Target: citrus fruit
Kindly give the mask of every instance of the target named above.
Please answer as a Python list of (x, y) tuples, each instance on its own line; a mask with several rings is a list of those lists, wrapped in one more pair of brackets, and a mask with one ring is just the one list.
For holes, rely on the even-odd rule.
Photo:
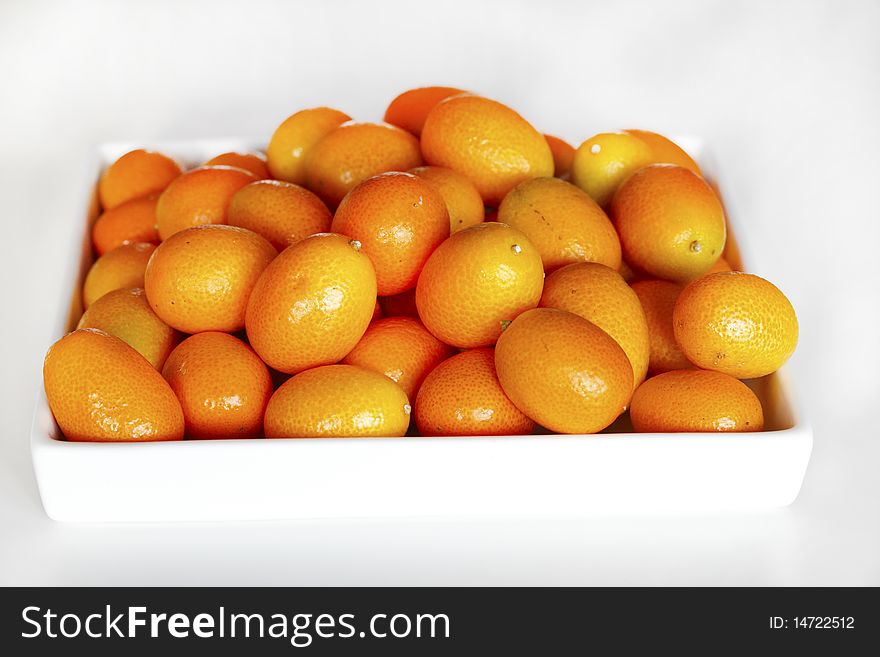
[(702, 175), (700, 168), (690, 155), (670, 139), (657, 133), (643, 130), (630, 129), (623, 131), (638, 138), (648, 145), (651, 151), (651, 162), (677, 165), (689, 169), (698, 175)]
[(98, 193), (102, 207), (107, 211), (126, 201), (163, 191), (169, 184), (181, 174), (181, 169), (175, 161), (160, 153), (143, 149), (137, 149), (123, 155), (106, 169), (99, 180)]
[(419, 390), (415, 403), (415, 419), (421, 435), (428, 436), (447, 435), (515, 435), (531, 433), (535, 423), (524, 414), (511, 402), (502, 389), (495, 371), (494, 350), (490, 348), (478, 348), (462, 352), (441, 363), (428, 374)]
[(668, 432), (729, 432), (762, 431), (764, 423), (761, 403), (752, 390), (741, 381), (723, 373), (704, 370), (691, 369), (670, 371), (648, 379), (635, 391), (631, 403), (630, 415), (635, 432), (647, 433)]
[(604, 211), (584, 192), (576, 186), (557, 178), (547, 177), (528, 180), (521, 183), (508, 193), (498, 209), (498, 221), (506, 223), (523, 232), (535, 246), (541, 255), (544, 268), (548, 272), (570, 263), (588, 261), (602, 263), (616, 270), (621, 263), (621, 248), (617, 233)]
[(555, 271), (546, 278), (540, 306), (560, 309), (574, 313), (592, 322), (611, 336), (621, 347), (629, 359), (632, 368), (634, 386), (638, 386), (644, 379), (648, 368), (650, 347), (648, 326), (644, 311), (637, 295), (617, 272), (602, 264), (586, 262), (569, 265)]
[(616, 193), (612, 202), (610, 215), (620, 237), (624, 257), (631, 265), (655, 277), (674, 281), (683, 282), (704, 274), (722, 254), (726, 237), (726, 227), (723, 208), (712, 188), (701, 178), (687, 169), (672, 165), (652, 165), (639, 170), (627, 179)]
[(647, 322), (650, 347), (648, 374), (656, 374), (672, 370), (686, 369), (694, 367), (681, 350), (675, 338), (672, 319), (673, 307), (684, 286), (668, 281), (650, 279), (637, 281), (631, 284), (643, 308)]
[(571, 168), (571, 181), (586, 192), (603, 208), (608, 207), (617, 188), (630, 175), (637, 170), (652, 163), (652, 151), (646, 143), (631, 134), (619, 133), (600, 133), (583, 142), (577, 149), (573, 158)]
[(543, 285), (543, 270), (539, 253), (522, 232), (502, 223), (482, 223), (458, 232), (442, 243), (429, 257), (419, 278), (416, 290), (416, 303), (419, 315), (428, 330), (444, 343), (463, 348), (493, 345), (501, 333), (502, 322), (509, 321), (524, 311), (538, 305)]
[(391, 172), (369, 178), (357, 185), (341, 202), (333, 218), (331, 228), (333, 232), (343, 234), (361, 243), (363, 253), (370, 257), (375, 269), (378, 294), (385, 296), (397, 294), (414, 287), (427, 258), (441, 242), (449, 236), (450, 224), (445, 202), (433, 185), (409, 173)]
[(170, 387), (149, 362), (125, 342), (98, 329), (77, 329), (57, 341), (48, 351), (43, 366), (44, 385), (49, 406), (64, 436), (70, 441), (142, 441), (175, 440), (184, 437), (184, 422), (181, 407)]
[(272, 380), (268, 369), (250, 347), (234, 336), (220, 332), (203, 332), (187, 338), (174, 349), (165, 363), (162, 373), (180, 402), (184, 415), (187, 438), (247, 438), (262, 435), (265, 408), (273, 392)]
[(384, 122), (397, 126), (418, 137), (420, 136), (426, 118), (431, 109), (438, 103), (446, 98), (463, 93), (460, 89), (449, 87), (431, 86), (407, 90), (393, 99), (386, 110), (384, 117)]
[(85, 277), (82, 296), (84, 308), (88, 308), (91, 304), (105, 294), (113, 290), (123, 288), (144, 287), (146, 266), (156, 247), (153, 243), (134, 243), (117, 247), (100, 256), (93, 264)]
[(495, 207), (510, 189), (520, 182), (530, 178), (553, 175), (554, 166), (552, 153), (543, 135), (514, 110), (496, 101), (473, 95), (457, 95), (438, 103), (428, 114), (421, 136), (422, 151), (427, 164), (451, 168), (465, 175), (478, 189), (486, 205)]
[(151, 195), (130, 200), (116, 206), (112, 209), (104, 212), (98, 217), (92, 229), (92, 239), (95, 252), (100, 256), (116, 247), (128, 244), (142, 242), (159, 243), (159, 236), (156, 224), (156, 214), (157, 196)]
[(361, 339), (351, 352), (342, 360), (343, 363), (362, 367), (385, 375), (397, 383), (409, 398), (413, 400), (425, 376), (442, 361), (452, 355), (453, 349), (441, 342), (425, 329), (418, 319), (410, 317), (389, 317), (372, 322)]
[(305, 161), (313, 146), (328, 133), (346, 121), (350, 121), (351, 117), (340, 111), (325, 107), (300, 110), (289, 117), (276, 129), (269, 142), (267, 150), (267, 158), (269, 171), (274, 178), (301, 185), (306, 183)]
[(77, 328), (96, 328), (123, 340), (141, 354), (155, 369), (160, 370), (169, 354), (181, 339), (180, 334), (162, 321), (152, 310), (142, 288), (122, 288), (110, 292), (97, 299), (82, 315)]
[(396, 295), (388, 296), (379, 298), (377, 302), (381, 305), (383, 315), (390, 317), (397, 316), (419, 317), (415, 299), (415, 289), (411, 289)]
[(312, 234), (329, 231), (332, 215), (322, 201), (314, 194), (303, 187), (288, 182), (271, 180), (261, 180), (249, 184), (238, 190), (232, 198), (227, 213), (228, 224), (252, 230), (266, 238), (279, 251)]
[(405, 435), (409, 425), (411, 409), (407, 396), (397, 384), (382, 374), (352, 365), (326, 365), (301, 372), (280, 386), (269, 401), (265, 416), (265, 433), (267, 438), (302, 437), (360, 437), (373, 436), (396, 437)]
[(305, 163), (306, 182), (309, 189), (316, 193), (330, 208), (335, 208), (349, 191), (365, 179), (389, 171), (405, 171), (423, 164), (418, 140), (407, 132), (390, 124), (352, 122), (344, 123), (330, 132), (312, 147)]
[(218, 165), (201, 167), (186, 172), (169, 185), (159, 198), (156, 210), (158, 231), (161, 239), (165, 240), (177, 232), (199, 225), (227, 223), (227, 211), (231, 198), (240, 189), (257, 178), (248, 171), (235, 167)]
[(277, 254), (269, 242), (256, 233), (241, 228), (222, 225), (205, 225), (188, 229), (174, 234), (157, 248), (147, 267), (144, 279), (147, 298), (155, 313), (170, 326), (184, 332), (220, 331), (233, 332), (244, 328), (246, 309), (250, 293), (261, 273)]
[(626, 353), (607, 333), (588, 320), (569, 312), (552, 308), (537, 308), (523, 313), (512, 322), (499, 337), (495, 352), (496, 371), (503, 390), (521, 411), (544, 427), (559, 433), (595, 433), (607, 427), (624, 411), (633, 391), (633, 374)]
[(266, 157), (261, 154), (250, 153), (227, 152), (216, 156), (205, 162), (205, 166), (211, 166), (222, 165), (240, 168), (250, 172), (254, 175), (257, 180), (264, 180), (270, 177), (268, 169)]
[(252, 347), (271, 368), (287, 373), (294, 373), (310, 368), (339, 361), (353, 349), (365, 332), (375, 311), (376, 297), (376, 277), (371, 261), (350, 238), (336, 234), (318, 234), (306, 238), (286, 249), (266, 268), (253, 290), (248, 304), (246, 319), (247, 334)]
[(449, 168), (430, 166), (424, 166), (410, 170), (411, 173), (435, 185), (445, 202), (450, 222), (450, 231), (454, 232), (484, 221), (484, 207), (481, 196), (475, 186), (463, 175)]
[(754, 378), (772, 373), (784, 364), (795, 350), (798, 337), (798, 322), (792, 305), (783, 293), (770, 282), (755, 275), (737, 272), (721, 272), (702, 277), (687, 285), (677, 299), (673, 312), (673, 323), (675, 338), (688, 359), (700, 368), (719, 371), (737, 378)]
[(551, 150), (554, 162), (554, 177), (568, 179), (575, 154), (575, 149), (567, 142), (557, 137), (546, 134), (544, 136)]

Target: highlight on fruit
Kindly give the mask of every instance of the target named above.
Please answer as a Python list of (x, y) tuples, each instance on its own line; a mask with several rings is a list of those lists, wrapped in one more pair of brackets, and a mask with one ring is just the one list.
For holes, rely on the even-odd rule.
[(650, 130), (613, 129), (569, 143), (502, 102), (457, 87), (430, 86), (407, 90), (391, 100), (380, 121), (321, 106), (285, 113), (261, 150), (219, 153), (188, 168), (149, 147), (132, 150), (108, 165), (95, 185), (101, 211), (91, 226), (92, 260), (75, 301), (81, 313), (46, 354), (43, 371), (46, 397), (64, 440), (123, 442), (190, 440), (458, 436), (615, 433), (758, 432), (774, 428), (763, 399), (765, 383), (794, 353), (798, 338), (797, 314), (785, 294), (771, 282), (743, 270), (721, 199), (695, 159), (671, 139)]

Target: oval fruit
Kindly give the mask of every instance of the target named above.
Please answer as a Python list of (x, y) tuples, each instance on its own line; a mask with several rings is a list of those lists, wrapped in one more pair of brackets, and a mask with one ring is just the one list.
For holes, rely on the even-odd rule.
[(219, 332), (203, 332), (189, 337), (178, 345), (165, 362), (162, 373), (180, 402), (184, 416), (187, 436), (193, 438), (248, 438), (262, 435), (265, 408), (273, 392), (272, 380), (268, 369), (250, 347), (234, 336)]
[(687, 358), (700, 368), (719, 371), (737, 378), (754, 378), (769, 374), (780, 368), (794, 352), (798, 338), (798, 322), (792, 305), (783, 293), (771, 283), (755, 275), (737, 272), (723, 272), (704, 276), (690, 283), (679, 295), (673, 311), (673, 322), (675, 338)]
[(94, 302), (105, 294), (114, 290), (124, 288), (144, 287), (145, 277), (145, 272), (148, 262), (156, 248), (155, 244), (145, 243), (134, 243), (117, 247), (100, 256), (93, 264), (86, 275), (83, 286), (82, 299), (84, 308), (88, 308)]
[(181, 335), (158, 317), (151, 308), (142, 288), (122, 288), (105, 294), (88, 307), (80, 319), (77, 328), (96, 328), (123, 340), (149, 361), (154, 368), (160, 370), (168, 356), (181, 339)]
[(655, 277), (680, 282), (685, 282), (706, 273), (723, 253), (726, 239), (726, 226), (723, 208), (716, 194), (706, 182), (688, 169), (671, 165), (653, 165), (639, 170), (627, 179), (616, 193), (612, 202), (610, 215), (619, 234), (625, 260), (635, 267)]
[(677, 165), (688, 169), (702, 177), (700, 168), (690, 155), (674, 142), (666, 137), (657, 133), (643, 130), (629, 129), (623, 132), (633, 135), (647, 144), (651, 151), (651, 157), (652, 163), (661, 163)]
[(473, 225), (480, 223), (484, 220), (484, 206), (478, 190), (465, 176), (449, 168), (432, 166), (424, 166), (413, 169), (409, 172), (433, 184), (444, 199), (449, 217), (450, 227), (450, 232), (453, 233)]
[(102, 207), (107, 211), (127, 201), (148, 195), (160, 193), (175, 179), (181, 174), (181, 169), (175, 161), (160, 153), (143, 149), (137, 149), (123, 155), (106, 169), (99, 180), (98, 193)]
[(514, 110), (496, 101), (477, 96), (464, 94), (451, 97), (437, 104), (427, 116), (421, 136), (422, 151), (428, 164), (450, 168), (460, 172), (473, 182), (479, 191), (486, 205), (495, 207), (515, 185), (526, 179), (553, 175), (554, 167), (553, 157), (548, 143), (538, 131)]
[(600, 133), (583, 142), (576, 151), (572, 161), (571, 181), (587, 193), (603, 208), (608, 207), (616, 190), (629, 175), (652, 162), (652, 152), (648, 145), (633, 135), (622, 133)]
[(268, 266), (254, 288), (248, 304), (246, 319), (247, 334), (252, 347), (271, 368), (287, 373), (293, 373), (318, 366), (338, 362), (352, 350), (366, 331), (376, 307), (376, 275), (370, 259), (347, 237), (335, 234), (319, 234), (308, 237), (285, 250)]
[(157, 248), (147, 267), (145, 278), (145, 288), (148, 301), (156, 314), (170, 326), (187, 333), (210, 331), (234, 332), (244, 328), (245, 312), (250, 294), (258, 278), (277, 253), (268, 241), (252, 231), (225, 225), (205, 225), (188, 229), (174, 234)]
[(616, 231), (605, 213), (590, 196), (574, 185), (557, 178), (536, 178), (520, 183), (506, 195), (498, 210), (498, 221), (506, 223), (523, 232), (540, 252), (545, 270), (549, 272), (568, 264), (587, 261), (600, 263), (617, 270), (621, 262), (621, 247)]
[(649, 331), (644, 311), (637, 295), (617, 272), (602, 264), (588, 262), (569, 265), (550, 274), (546, 279), (540, 306), (568, 311), (587, 319), (609, 334), (621, 347), (629, 359), (633, 371), (634, 387), (639, 385), (645, 378), (648, 367), (650, 350)]
[(279, 387), (270, 400), (265, 413), (265, 433), (267, 438), (300, 438), (365, 437), (369, 436), (396, 437), (405, 435), (409, 426), (411, 407), (406, 395), (398, 385), (382, 374), (351, 365), (327, 365), (302, 372), (291, 378)]
[(351, 122), (343, 124), (330, 132), (312, 147), (305, 163), (306, 183), (309, 189), (316, 193), (331, 209), (336, 207), (347, 193), (360, 183), (368, 178), (390, 171), (405, 171), (423, 164), (418, 139), (402, 129), (387, 124)]
[(274, 132), (267, 147), (267, 155), (268, 167), (273, 178), (301, 185), (306, 183), (305, 161), (316, 143), (341, 124), (351, 120), (351, 117), (341, 111), (325, 107), (320, 107), (298, 111), (284, 120)]
[(466, 92), (457, 88), (437, 86), (430, 86), (407, 90), (393, 99), (386, 110), (383, 120), (387, 123), (397, 126), (418, 137), (420, 136), (424, 123), (429, 112), (441, 101), (451, 96)]
[(522, 232), (502, 223), (482, 223), (456, 233), (446, 240), (431, 254), (422, 271), (416, 289), (416, 303), (419, 315), (428, 330), (444, 343), (463, 348), (493, 345), (502, 331), (502, 322), (510, 321), (524, 311), (535, 307), (540, 300), (544, 273), (539, 253)]
[(49, 350), (45, 359), (43, 371), (45, 389), (49, 406), (64, 436), (70, 441), (153, 441), (182, 439), (184, 432), (184, 420), (180, 404), (164, 379), (138, 352), (121, 340), (97, 329), (79, 329), (58, 340)]
[(156, 210), (158, 232), (162, 240), (166, 240), (177, 232), (196, 226), (208, 224), (226, 224), (228, 206), (234, 194), (244, 186), (256, 180), (255, 176), (247, 170), (226, 166), (205, 166), (185, 172), (169, 185), (159, 198)]
[(626, 353), (608, 334), (591, 322), (572, 313), (551, 308), (537, 308), (523, 313), (508, 326), (498, 340), (495, 352), (496, 371), (503, 390), (521, 411), (544, 427), (560, 433), (595, 433), (607, 427), (625, 410), (633, 391), (633, 373)]
[(684, 354), (675, 339), (672, 316), (675, 303), (684, 286), (670, 281), (654, 280), (639, 280), (630, 285), (638, 297), (644, 311), (647, 322), (650, 346), (649, 373), (653, 375), (673, 370), (690, 369), (694, 367)]
[(343, 363), (362, 367), (383, 374), (400, 385), (409, 398), (413, 401), (425, 376), (444, 360), (453, 354), (454, 350), (437, 339), (426, 329), (418, 319), (411, 317), (389, 317), (372, 322), (362, 338), (350, 353), (343, 359)]
[(567, 142), (557, 137), (546, 134), (544, 136), (551, 150), (554, 162), (554, 171), (553, 175), (557, 178), (568, 179), (572, 165), (575, 153), (575, 149)]
[(449, 236), (449, 219), (444, 200), (431, 184), (409, 173), (390, 172), (369, 178), (358, 185), (342, 200), (333, 218), (331, 231), (356, 239), (362, 246), (362, 252), (369, 256), (375, 268), (378, 294), (384, 296), (394, 295), (413, 288), (427, 259), (440, 243)]
[(295, 184), (276, 180), (261, 180), (247, 185), (234, 194), (230, 203), (227, 216), (228, 224), (253, 231), (263, 236), (279, 251), (310, 235), (329, 231), (332, 219), (332, 215), (324, 203), (312, 192)]
[(249, 172), (253, 174), (256, 180), (264, 180), (270, 177), (267, 164), (266, 157), (261, 154), (251, 153), (226, 152), (216, 156), (205, 162), (205, 166), (227, 166), (239, 168)]
[(157, 199), (155, 195), (130, 200), (120, 204), (100, 215), (92, 228), (92, 239), (95, 250), (99, 256), (119, 246), (136, 243), (159, 243), (159, 236), (156, 224), (156, 213)]
[(479, 348), (462, 352), (441, 363), (427, 375), (415, 400), (415, 419), (421, 435), (427, 436), (458, 435), (517, 435), (530, 433), (534, 427), (534, 422), (517, 408), (502, 389), (495, 371), (494, 350), (490, 348)]
[(761, 403), (752, 390), (738, 379), (719, 372), (692, 369), (671, 371), (648, 379), (638, 388), (632, 398), (630, 414), (634, 430), (643, 433), (674, 432), (728, 432), (763, 431), (764, 421)]

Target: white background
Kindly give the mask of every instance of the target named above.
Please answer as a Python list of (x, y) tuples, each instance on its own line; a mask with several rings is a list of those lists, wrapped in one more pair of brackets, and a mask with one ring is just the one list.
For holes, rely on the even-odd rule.
[[(0, 467), (0, 584), (880, 584), (880, 348), (880, 287), (876, 261), (880, 230), (880, 2), (645, 2), (441, 3), (241, 2), (0, 2), (0, 279), (3, 289)], [(63, 525), (47, 520), (39, 503), (28, 448), (29, 423), (52, 318), (64, 285), (57, 265), (72, 246), (59, 238), (60, 223), (71, 220), (82, 163), (91, 146), (102, 141), (269, 135), (278, 122), (297, 109), (320, 104), (335, 106), (362, 120), (379, 119), (389, 99), (406, 88), (430, 84), (461, 86), (510, 103), (540, 128), (578, 143), (595, 132), (633, 126), (706, 138), (728, 176), (758, 273), (779, 284), (800, 314), (801, 340), (791, 370), (815, 432), (815, 451), (800, 499), (789, 509), (761, 514), (592, 519), (355, 521), (169, 525)]]

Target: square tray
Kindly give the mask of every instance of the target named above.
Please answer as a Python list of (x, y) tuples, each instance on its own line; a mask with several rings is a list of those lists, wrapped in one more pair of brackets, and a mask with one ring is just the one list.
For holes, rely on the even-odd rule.
[[(31, 435), (31, 446), (37, 481), (46, 513), (57, 521), (198, 521), (349, 517), (500, 515), (535, 516), (730, 510), (781, 507), (793, 502), (800, 489), (812, 448), (812, 430), (798, 412), (792, 387), (784, 368), (773, 375), (749, 382), (763, 402), (767, 430), (759, 433), (630, 434), (625, 418), (600, 435), (547, 435), (480, 437), (180, 441), (152, 443), (79, 443), (63, 441), (40, 386)], [(80, 289), (91, 261), (90, 228), (99, 211), (94, 188), (101, 171), (123, 153), (144, 144), (114, 143), (99, 147), (84, 172), (82, 202), (58, 226), (75, 246), (62, 273), (71, 284), (54, 326), (53, 341), (74, 327), (81, 311)], [(224, 151), (260, 148), (259, 142), (242, 138), (147, 144), (192, 166)], [(683, 138), (676, 140), (695, 157), (718, 192), (723, 191), (718, 169), (698, 140)], [(735, 267), (742, 268), (740, 233), (729, 198), (724, 198), (729, 224), (728, 255)]]

